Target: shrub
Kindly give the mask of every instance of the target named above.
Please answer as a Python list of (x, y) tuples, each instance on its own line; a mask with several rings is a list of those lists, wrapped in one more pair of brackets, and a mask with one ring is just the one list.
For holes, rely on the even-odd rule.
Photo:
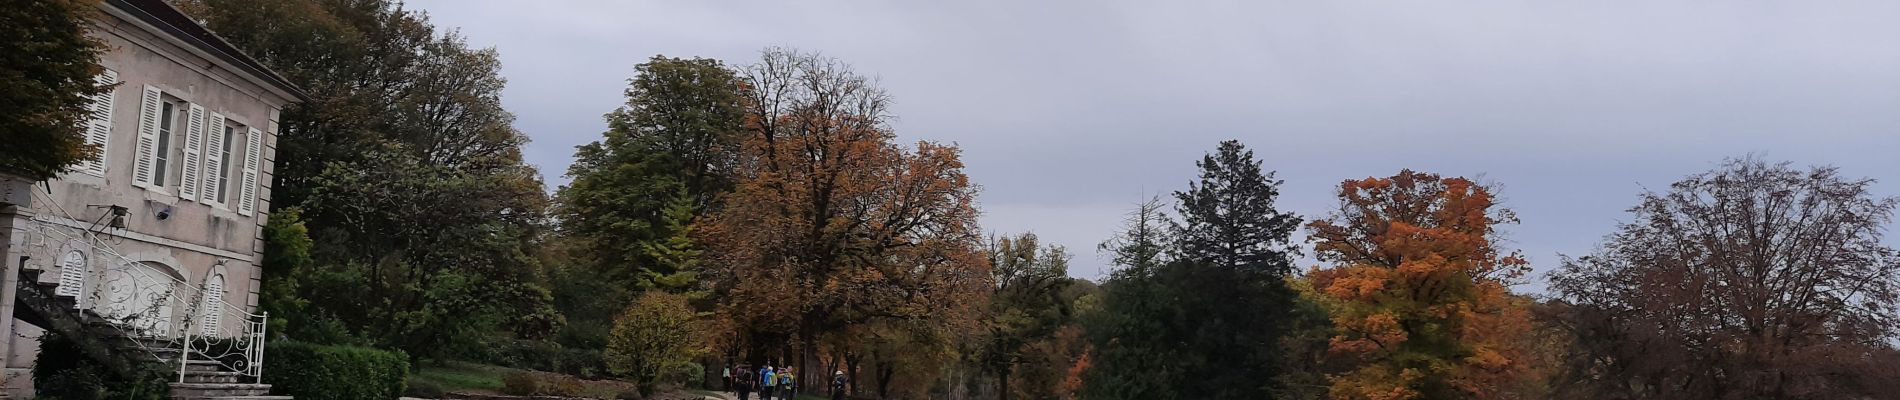
[(602, 351), (594, 349), (567, 348), (554, 342), (530, 340), (499, 340), (486, 346), (488, 350), (479, 354), (479, 360), (485, 363), (519, 369), (555, 372), (591, 379), (605, 378), (607, 373)]
[(503, 378), (503, 394), (526, 396), (565, 396), (569, 397), (581, 395), (585, 388), (584, 383), (577, 378), (564, 375), (542, 372), (523, 371), (510, 373)]
[(291, 341), (271, 342), (266, 348), (266, 383), (273, 384), (273, 394), (293, 396), (300, 400), (383, 400), (396, 398), (404, 393), (409, 365), (405, 354), (399, 351), (387, 351), (363, 347), (321, 345)]
[(167, 379), (169, 370), (155, 365), (141, 365), (137, 376), (129, 377), (116, 375), (100, 364), (85, 356), (81, 347), (89, 345), (68, 340), (56, 331), (48, 331), (40, 340), (40, 355), (33, 366), (33, 380), (37, 398), (69, 400), (120, 399), (156, 400), (165, 398), (168, 394)]
[(688, 304), (685, 296), (666, 293), (648, 293), (639, 297), (633, 305), (615, 319), (609, 340), (607, 355), (608, 366), (615, 375), (627, 378), (635, 384), (645, 385), (679, 382), (692, 372), (682, 366), (689, 364), (703, 351), (694, 312)]

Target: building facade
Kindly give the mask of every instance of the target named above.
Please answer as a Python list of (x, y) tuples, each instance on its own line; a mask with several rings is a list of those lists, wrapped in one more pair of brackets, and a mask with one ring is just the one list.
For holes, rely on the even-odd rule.
[(18, 317), (22, 284), (45, 283), (78, 310), (87, 310), (138, 336), (189, 342), (189, 337), (263, 336), (257, 312), (263, 227), (269, 215), (272, 176), (281, 110), (305, 96), (294, 86), (161, 0), (106, 0), (90, 32), (108, 46), (99, 62), (106, 70), (97, 79), (117, 85), (107, 94), (94, 98), (92, 119), (84, 126), (86, 141), (103, 149), (98, 156), (53, 179), (31, 184), (31, 195), (20, 195), (16, 186), (0, 204), (0, 231), (6, 236), (0, 250), (7, 269), (0, 310), (8, 319), (0, 331), (10, 341), (0, 349), (7, 368), (0, 384), (11, 395), (30, 395), (30, 369), (36, 357), (71, 356), (40, 353), (39, 337), (52, 328)]

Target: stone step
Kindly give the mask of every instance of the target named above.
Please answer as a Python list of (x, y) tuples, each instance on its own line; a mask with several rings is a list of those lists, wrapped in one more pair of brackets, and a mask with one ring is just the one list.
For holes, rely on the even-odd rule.
[[(223, 365), (211, 360), (205, 359), (191, 359), (185, 366), (186, 374), (205, 372), (205, 373), (228, 372)], [(176, 358), (165, 360), (165, 364), (176, 367), (177, 363)]]
[(185, 383), (238, 383), (246, 377), (238, 372), (218, 371), (197, 371), (187, 370), (183, 378)]
[(175, 398), (195, 398), (245, 396), (269, 396), (270, 384), (228, 383), (172, 383), (171, 388), (171, 395)]

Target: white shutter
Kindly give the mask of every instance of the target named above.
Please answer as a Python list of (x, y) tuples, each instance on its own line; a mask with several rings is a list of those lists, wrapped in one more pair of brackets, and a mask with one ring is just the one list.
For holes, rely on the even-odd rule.
[[(89, 109), (90, 115), (83, 127), (85, 143), (98, 149), (98, 153), (93, 157), (82, 161), (78, 167), (81, 172), (101, 177), (105, 177), (107, 146), (110, 135), (111, 116), (113, 109), (116, 88), (110, 88), (105, 91), (93, 96)], [(117, 83), (117, 72), (107, 69), (95, 78), (98, 85), (112, 85)]]
[(245, 216), (253, 216), (259, 188), (259, 180), (260, 157), (263, 134), (260, 130), (251, 127), (246, 134), (246, 143), (243, 157), (244, 161), (243, 166), (240, 192), (238, 198), (238, 214)]
[(218, 200), (220, 175), (223, 165), (222, 151), (224, 144), (226, 127), (225, 118), (221, 113), (212, 112), (206, 124), (207, 128), (204, 136), (203, 161), (202, 186), (203, 190), (199, 193), (203, 203), (224, 206)]
[(190, 104), (187, 116), (184, 143), (184, 152), (179, 190), (179, 198), (189, 201), (194, 201), (198, 199), (200, 173), (204, 132), (204, 108), (196, 104)]
[(212, 338), (222, 337), (219, 333), (224, 301), (222, 299), (224, 292), (224, 275), (212, 275), (203, 286), (202, 301), (198, 311), (202, 317), (201, 322), (200, 336)]
[[(56, 296), (69, 296), (77, 298), (82, 294), (86, 273), (86, 255), (77, 250), (71, 250), (60, 260), (60, 279), (55, 291)], [(74, 301), (76, 307), (78, 302)]]
[(143, 94), (140, 105), (140, 121), (137, 139), (136, 160), (133, 171), (133, 185), (143, 187), (152, 187), (154, 180), (154, 172), (156, 167), (157, 137), (161, 120), (161, 90), (147, 84), (143, 89)]

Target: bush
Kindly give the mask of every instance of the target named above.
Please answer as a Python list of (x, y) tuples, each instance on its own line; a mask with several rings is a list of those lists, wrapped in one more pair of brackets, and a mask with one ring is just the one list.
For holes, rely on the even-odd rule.
[(555, 372), (591, 379), (605, 378), (607, 370), (601, 350), (567, 348), (554, 342), (530, 340), (500, 340), (486, 347), (490, 350), (479, 354), (478, 360), (484, 363), (519, 369)]
[(140, 365), (141, 373), (132, 377), (118, 376), (93, 360), (83, 355), (82, 344), (67, 339), (56, 331), (48, 331), (40, 340), (40, 355), (33, 366), (35, 397), (43, 399), (77, 400), (118, 399), (158, 400), (167, 397), (169, 389), (165, 377), (176, 377), (167, 373), (171, 370), (153, 365)]
[(291, 341), (269, 343), (266, 349), (266, 382), (273, 385), (273, 394), (293, 396), (301, 400), (383, 400), (396, 398), (404, 393), (408, 371), (407, 355), (399, 351), (387, 351), (363, 347), (321, 345)]
[(585, 388), (583, 383), (577, 378), (564, 375), (540, 372), (523, 371), (510, 373), (503, 378), (503, 394), (526, 396), (564, 396), (569, 397), (581, 395)]
[(696, 332), (696, 317), (685, 296), (667, 293), (649, 293), (641, 295), (632, 306), (615, 318), (606, 357), (610, 371), (635, 383), (644, 386), (662, 383), (676, 383), (696, 374), (687, 366), (704, 351), (701, 332)]

